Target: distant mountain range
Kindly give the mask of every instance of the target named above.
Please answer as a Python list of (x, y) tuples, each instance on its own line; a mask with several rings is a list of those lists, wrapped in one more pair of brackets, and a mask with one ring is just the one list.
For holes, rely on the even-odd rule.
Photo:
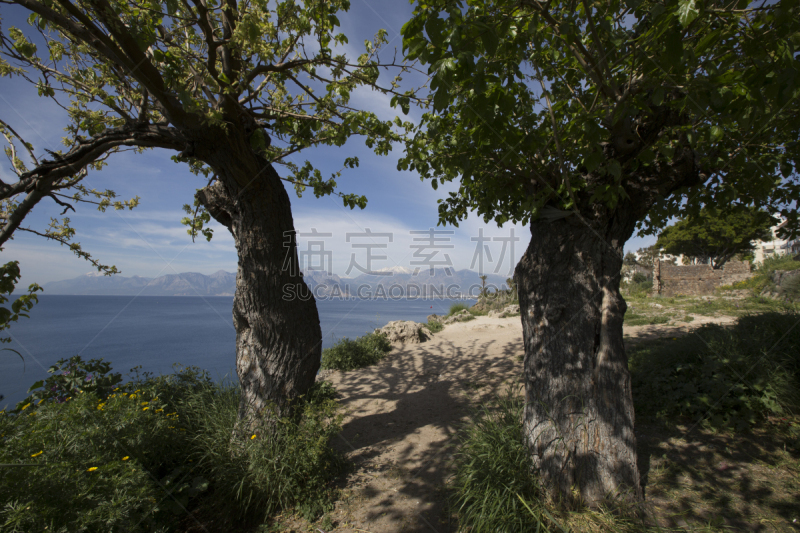
[(165, 275), (157, 278), (148, 278), (136, 276), (130, 277), (125, 277), (117, 275), (107, 276), (96, 273), (87, 274), (73, 279), (47, 283), (43, 284), (44, 294), (65, 295), (132, 295), (155, 296), (231, 296), (235, 293), (236, 282), (236, 275), (221, 270), (211, 275), (205, 275), (198, 273), (185, 273)]
[[(329, 275), (323, 271), (308, 271), (304, 273), (304, 280), (317, 298), (355, 297), (370, 298), (394, 297), (467, 296), (477, 296), (481, 283), (478, 273), (469, 270), (437, 269), (432, 273), (427, 269), (412, 270), (404, 267), (395, 267), (382, 271), (352, 278), (342, 278), (334, 274)], [(167, 275), (156, 278), (112, 276), (106, 276), (93, 273), (67, 280), (44, 283), (44, 294), (63, 295), (132, 295), (155, 296), (233, 296), (236, 286), (236, 274), (221, 270), (213, 274), (185, 273)], [(505, 277), (489, 274), (486, 283), (492, 288), (505, 288)]]

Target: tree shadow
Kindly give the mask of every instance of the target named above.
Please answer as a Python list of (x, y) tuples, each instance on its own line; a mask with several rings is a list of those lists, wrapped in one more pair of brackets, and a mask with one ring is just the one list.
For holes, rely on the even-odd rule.
[(784, 447), (785, 441), (775, 427), (762, 426), (748, 433), (716, 432), (689, 425), (668, 426), (656, 420), (644, 420), (637, 424), (638, 461), (648, 505), (653, 519), (662, 527), (699, 527), (708, 526), (745, 531), (800, 531), (800, 455)]
[(333, 445), (355, 462), (356, 471), (346, 483), (355, 488), (359, 505), (351, 505), (356, 519), (365, 524), (370, 532), (402, 530), (447, 532), (456, 524), (450, 524), (445, 487), (447, 479), (452, 475), (451, 458), (458, 442), (458, 432), (477, 404), (498, 393), (511, 378), (519, 376), (523, 349), (521, 339), (509, 342), (491, 334), (456, 345), (443, 336), (422, 344), (405, 346), (395, 350), (383, 361), (373, 367), (331, 376), (348, 416), (341, 433), (342, 439)]

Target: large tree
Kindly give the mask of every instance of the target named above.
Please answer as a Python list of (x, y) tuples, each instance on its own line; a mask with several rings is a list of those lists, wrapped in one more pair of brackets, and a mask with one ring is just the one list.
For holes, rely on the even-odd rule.
[(765, 241), (773, 239), (771, 228), (779, 222), (766, 211), (746, 208), (733, 211), (704, 208), (695, 216), (687, 217), (664, 229), (659, 235), (656, 246), (668, 254), (692, 257), (711, 264), (714, 269), (719, 269), (728, 261), (738, 254), (749, 252), (754, 249), (753, 241), (760, 240)]
[(651, 234), (677, 213), (697, 213), (702, 205), (754, 205), (782, 211), (796, 229), (794, 202), (800, 190), (796, 181), (799, 73), (797, 54), (800, 14), (795, 0), (763, 3), (669, 0), (584, 1), (574, 0), (431, 0), (419, 3), (403, 31), (406, 55), (429, 65), (433, 105), (407, 149), (401, 168), (415, 169), (434, 186), (457, 179), (458, 186), (439, 206), (440, 222), (456, 224), (472, 212), (499, 223), (509, 220), (530, 224), (531, 240), (515, 271), (524, 336), (525, 436), (542, 480), (556, 499), (577, 494), (590, 505), (612, 496), (641, 498), (631, 387), (621, 329), (626, 305), (619, 291), (624, 246), (637, 227)]
[[(298, 166), (288, 159), (301, 150), (322, 144), (341, 146), (352, 136), (361, 134), (378, 155), (387, 153), (407, 124), (384, 121), (350, 103), (351, 93), (361, 87), (383, 90), (407, 101), (408, 95), (398, 93), (395, 79), (382, 89), (376, 85), (381, 67), (376, 54), (386, 35), (382, 30), (361, 56), (352, 60), (336, 52), (348, 39), (337, 32), (337, 12), (349, 8), (348, 0), (279, 1), (191, 0), (0, 0), (3, 4), (16, 4), (31, 12), (26, 28), (2, 27), (0, 74), (24, 77), (44, 98), (50, 98), (69, 112), (65, 149), (38, 161), (31, 146), (5, 124), (12, 166), (20, 178), (14, 183), (0, 183), (3, 216), (0, 220), (0, 246), (18, 230), (28, 229), (81, 250), (70, 239), (74, 233), (67, 220), (56, 220), (51, 228), (40, 230), (20, 226), (27, 213), (42, 199), (51, 199), (68, 208), (81, 201), (99, 202), (101, 210), (113, 202), (113, 195), (85, 187), (83, 179), (112, 153), (124, 147), (165, 149), (206, 179), (196, 196), (197, 211), (187, 221), (191, 233), (211, 235), (206, 224), (212, 217), (232, 232), (239, 259), (233, 316), (236, 333), (237, 370), (241, 386), (240, 420), (249, 428), (272, 416), (285, 414), (293, 399), (312, 386), (320, 363), (321, 331), (315, 302), (309, 293), (290, 300), (283, 299), (285, 285), (306, 289), (298, 264), (290, 200), (282, 180), (291, 182), (299, 194), (308, 186), (318, 196), (334, 192), (336, 175), (326, 180), (308, 161)], [(341, 195), (346, 206), (365, 206), (364, 196)], [(29, 152), (28, 161), (14, 150), (15, 144)], [(357, 166), (357, 158), (344, 158), (344, 166)], [(285, 165), (285, 176), (280, 177), (275, 164)]]

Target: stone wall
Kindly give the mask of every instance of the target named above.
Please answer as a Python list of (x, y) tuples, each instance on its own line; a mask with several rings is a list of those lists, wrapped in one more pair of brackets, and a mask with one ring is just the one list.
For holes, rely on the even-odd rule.
[(717, 287), (730, 284), (747, 279), (752, 276), (750, 262), (728, 261), (721, 269), (715, 270), (709, 265), (674, 265), (658, 261), (655, 267), (653, 289), (654, 294), (665, 296), (686, 295), (703, 295), (712, 294)]

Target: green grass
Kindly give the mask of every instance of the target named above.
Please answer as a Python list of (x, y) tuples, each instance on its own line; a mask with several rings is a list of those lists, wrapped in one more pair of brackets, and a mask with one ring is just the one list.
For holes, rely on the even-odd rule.
[(432, 333), (436, 333), (441, 332), (444, 328), (440, 321), (432, 320), (428, 321), (426, 325), (428, 328)]
[(391, 345), (385, 335), (377, 333), (370, 333), (352, 340), (347, 338), (340, 339), (333, 347), (323, 350), (321, 368), (326, 369), (333, 369), (347, 371), (370, 366), (380, 361), (391, 349)]
[(466, 310), (469, 311), (469, 307), (466, 304), (462, 303), (453, 303), (450, 307), (447, 316), (451, 316), (462, 311), (462, 310)]
[[(234, 530), (245, 524), (259, 524), (272, 513), (291, 508), (325, 510), (333, 499), (330, 483), (343, 468), (343, 460), (327, 446), (329, 441), (340, 429), (341, 423), (330, 385), (318, 387), (297, 405), (292, 419), (282, 419), (276, 430), (241, 440), (230, 438), (236, 423), (240, 395), (237, 385), (212, 383), (206, 373), (190, 367), (164, 377), (143, 376), (110, 391), (107, 397), (73, 388), (70, 396), (22, 402), (19, 412), (0, 412), (0, 463), (26, 465), (3, 468), (0, 484), (0, 529), (5, 532), (42, 531), (70, 532), (97, 531), (165, 532), (176, 530), (189, 512)], [(80, 374), (82, 361), (78, 360), (76, 373)], [(70, 375), (61, 375), (63, 385)]]
[(718, 313), (732, 315), (741, 315), (749, 313), (782, 312), (793, 310), (795, 306), (789, 303), (774, 299), (757, 296), (752, 296), (742, 299), (737, 299), (715, 298), (707, 300), (702, 300), (694, 299), (680, 307), (684, 312), (692, 314), (711, 315)]
[(669, 322), (672, 317), (671, 315), (662, 314), (654, 315), (649, 315), (639, 314), (629, 310), (625, 315), (624, 320), (624, 325), (631, 326), (665, 324)]
[(711, 427), (745, 429), (771, 415), (776, 416), (800, 412), (800, 327), (795, 327), (800, 321), (800, 314), (792, 312), (742, 316), (734, 326), (728, 328), (712, 324), (697, 329), (694, 334), (663, 340), (643, 342), (629, 352), (635, 406), (638, 414), (697, 421)]
[(532, 475), (533, 467), (530, 455), (525, 444), (520, 420), (523, 404), (519, 397), (509, 392), (506, 396), (497, 398), (496, 405), (484, 406), (472, 423), (466, 427), (459, 450), (455, 456), (455, 475), (451, 485), (453, 496), (452, 507), (458, 515), (460, 529), (477, 533), (486, 532), (555, 531), (554, 524), (542, 513), (540, 504), (541, 496), (536, 476)]
[(483, 405), (463, 431), (458, 450), (454, 457), (455, 474), (449, 485), (452, 511), (457, 515), (459, 530), (477, 533), (518, 532), (634, 532), (650, 530), (621, 508), (612, 513), (607, 509), (570, 511), (545, 503), (525, 439), (521, 421), (524, 403), (519, 392), (511, 389), (490, 403)]

